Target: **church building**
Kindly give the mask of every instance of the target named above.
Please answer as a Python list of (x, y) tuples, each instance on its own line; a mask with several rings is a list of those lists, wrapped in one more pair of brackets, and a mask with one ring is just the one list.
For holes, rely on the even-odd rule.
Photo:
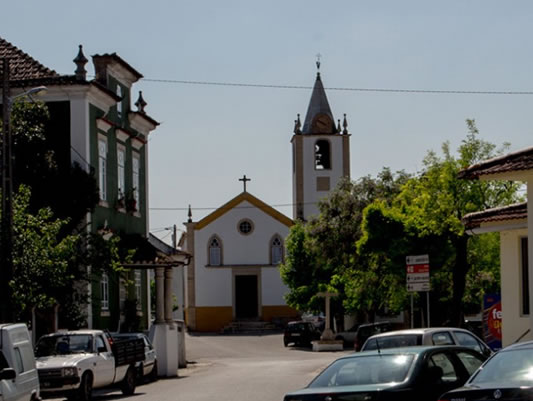
[[(185, 319), (189, 330), (203, 332), (214, 332), (222, 330), (234, 321), (245, 320), (272, 322), (298, 318), (299, 313), (285, 303), (284, 296), (289, 290), (280, 278), (279, 265), (285, 258), (285, 240), (294, 221), (246, 191), (246, 182), (250, 180), (245, 175), (241, 180), (244, 185), (244, 191), (199, 221), (193, 222), (190, 209), (186, 233), (186, 251), (194, 256), (186, 269), (185, 302)], [(317, 202), (332, 190), (343, 176), (349, 176), (349, 138), (345, 116), (342, 131), (340, 119), (336, 126), (320, 76), (318, 72), (304, 123), (302, 128), (299, 116), (295, 122), (292, 140), (293, 156), (293, 183), (294, 219), (305, 220), (318, 213)]]

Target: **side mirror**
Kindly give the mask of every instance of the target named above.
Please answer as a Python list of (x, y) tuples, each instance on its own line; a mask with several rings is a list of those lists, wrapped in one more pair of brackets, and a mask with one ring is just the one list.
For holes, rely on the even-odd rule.
[(0, 371), (0, 380), (12, 380), (16, 378), (16, 373), (14, 369), (12, 368), (5, 368)]
[(103, 347), (99, 347), (97, 351), (99, 353), (103, 353), (107, 352), (107, 349), (104, 345)]

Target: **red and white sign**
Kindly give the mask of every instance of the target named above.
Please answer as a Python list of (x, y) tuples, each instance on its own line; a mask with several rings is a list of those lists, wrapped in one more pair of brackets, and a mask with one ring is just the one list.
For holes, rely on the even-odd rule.
[(406, 275), (407, 291), (411, 292), (426, 291), (430, 291), (430, 278), (429, 255), (415, 255), (406, 257)]

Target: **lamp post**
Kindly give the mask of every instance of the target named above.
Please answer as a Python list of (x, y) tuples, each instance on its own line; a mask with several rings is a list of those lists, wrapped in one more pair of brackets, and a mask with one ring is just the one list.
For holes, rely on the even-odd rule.
[(12, 297), (11, 289), (8, 283), (12, 280), (14, 272), (12, 255), (13, 241), (13, 213), (12, 209), (13, 187), (13, 176), (12, 141), (10, 127), (11, 106), (14, 100), (21, 97), (37, 93), (47, 89), (43, 86), (33, 88), (15, 96), (11, 97), (9, 81), (10, 71), (8, 58), (3, 58), (2, 63), (2, 113), (3, 123), (1, 155), (1, 187), (2, 193), (1, 208), (1, 245), (0, 254), (1, 258), (0, 271), (0, 316), (1, 322), (8, 322), (13, 321), (14, 315), (11, 303)]

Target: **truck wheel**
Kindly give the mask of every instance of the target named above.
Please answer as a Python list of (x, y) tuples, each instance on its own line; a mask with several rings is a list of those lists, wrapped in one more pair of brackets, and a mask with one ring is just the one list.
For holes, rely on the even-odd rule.
[(87, 372), (83, 374), (76, 396), (77, 399), (81, 401), (87, 401), (91, 400), (92, 394), (92, 386), (93, 382), (92, 375)]
[(134, 393), (136, 385), (136, 381), (137, 377), (134, 367), (130, 366), (127, 371), (125, 376), (121, 384), (121, 390), (124, 395), (131, 395)]

